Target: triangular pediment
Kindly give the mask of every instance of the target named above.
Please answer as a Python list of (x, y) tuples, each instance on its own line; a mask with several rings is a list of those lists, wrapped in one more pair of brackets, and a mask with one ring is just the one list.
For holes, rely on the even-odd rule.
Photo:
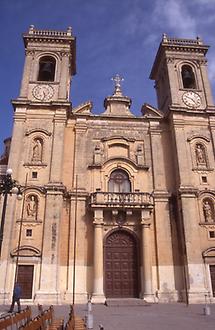
[(161, 111), (146, 103), (144, 103), (141, 109), (142, 114), (144, 117), (157, 118), (163, 118), (163, 113)]

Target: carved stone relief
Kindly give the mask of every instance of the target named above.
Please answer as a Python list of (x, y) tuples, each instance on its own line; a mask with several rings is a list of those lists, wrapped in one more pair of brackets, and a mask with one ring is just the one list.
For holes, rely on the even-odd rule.
[(206, 165), (206, 156), (205, 149), (202, 144), (198, 143), (197, 145), (196, 143), (195, 149), (196, 161), (197, 165)]
[(214, 211), (212, 201), (208, 199), (205, 199), (203, 202), (203, 210), (204, 218), (205, 222), (214, 222)]
[(34, 162), (42, 162), (43, 150), (43, 141), (41, 139), (37, 138), (35, 139), (34, 139), (32, 147), (32, 154), (31, 161)]
[(37, 220), (38, 216), (38, 197), (35, 195), (29, 195), (27, 198), (25, 208), (27, 218), (33, 220)]

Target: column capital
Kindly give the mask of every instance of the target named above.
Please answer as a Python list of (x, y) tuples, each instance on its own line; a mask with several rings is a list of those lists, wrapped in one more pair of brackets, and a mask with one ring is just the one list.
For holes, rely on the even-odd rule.
[(94, 210), (94, 217), (93, 224), (97, 226), (99, 225), (102, 226), (104, 224), (103, 211), (102, 209), (98, 209)]
[(141, 210), (141, 224), (146, 224), (150, 225), (151, 221), (151, 215), (152, 209), (150, 208), (145, 208)]
[(148, 221), (141, 220), (142, 229), (143, 228), (150, 228), (151, 223), (152, 222)]

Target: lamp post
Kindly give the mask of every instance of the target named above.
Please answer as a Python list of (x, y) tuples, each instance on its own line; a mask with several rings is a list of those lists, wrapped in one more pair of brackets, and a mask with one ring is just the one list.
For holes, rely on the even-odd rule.
[(3, 238), (4, 232), (4, 228), (6, 211), (8, 194), (15, 194), (17, 195), (17, 199), (21, 199), (22, 197), (20, 187), (17, 183), (17, 181), (12, 179), (12, 171), (13, 170), (9, 169), (6, 171), (6, 175), (2, 176), (2, 178), (0, 184), (0, 195), (1, 193), (4, 197), (3, 202), (1, 219), (0, 232), (0, 255), (1, 257)]

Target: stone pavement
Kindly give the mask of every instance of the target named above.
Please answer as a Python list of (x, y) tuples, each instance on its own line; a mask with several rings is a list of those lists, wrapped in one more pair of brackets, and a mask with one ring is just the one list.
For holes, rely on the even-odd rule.
[[(204, 315), (203, 311), (204, 305), (191, 305), (187, 306), (184, 304), (177, 304), (158, 304), (118, 306), (107, 306), (98, 304), (92, 306), (94, 322), (94, 330), (99, 330), (99, 325), (102, 324), (105, 330), (180, 330), (215, 330), (215, 305), (210, 305), (211, 315), (208, 316)], [(62, 305), (60, 306), (54, 306), (56, 317), (61, 316), (67, 319), (69, 311), (69, 305)], [(86, 305), (75, 305), (75, 312), (83, 317), (86, 315)], [(0, 314), (8, 310), (10, 306), (2, 305), (0, 307)], [(31, 306), (34, 316), (37, 312), (37, 306)]]

